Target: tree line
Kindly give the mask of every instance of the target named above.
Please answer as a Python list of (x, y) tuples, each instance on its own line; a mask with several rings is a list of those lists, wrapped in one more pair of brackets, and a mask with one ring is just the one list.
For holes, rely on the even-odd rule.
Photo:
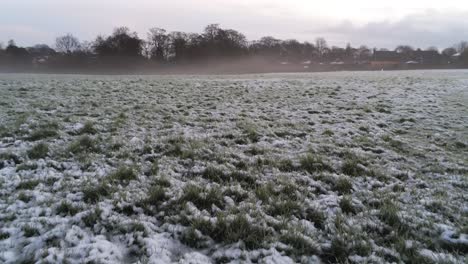
[[(144, 66), (153, 65), (161, 66), (168, 65), (181, 65), (206, 61), (228, 60), (257, 57), (262, 58), (273, 63), (300, 63), (306, 61), (310, 63), (323, 63), (337, 61), (349, 63), (357, 63), (371, 61), (376, 50), (385, 51), (385, 49), (370, 48), (366, 46), (352, 47), (349, 43), (345, 47), (329, 46), (324, 38), (318, 38), (313, 42), (301, 42), (294, 39), (282, 40), (269, 36), (253, 41), (248, 41), (244, 34), (232, 29), (223, 29), (217, 24), (212, 24), (205, 27), (202, 33), (168, 32), (161, 28), (153, 28), (149, 30), (145, 39), (140, 38), (137, 33), (126, 27), (118, 27), (108, 36), (98, 36), (92, 41), (81, 41), (70, 33), (56, 38), (54, 48), (44, 44), (40, 44), (29, 47), (20, 47), (12, 40), (8, 41), (7, 45), (0, 45), (0, 65), (4, 68), (26, 67), (65, 68), (105, 67), (127, 67), (131, 65), (140, 65)], [(468, 65), (468, 42), (464, 41), (456, 45), (444, 49), (440, 52), (436, 47), (430, 47), (424, 50), (434, 50), (447, 63), (456, 58), (458, 64)], [(419, 50), (407, 45), (399, 45), (394, 51), (406, 59), (411, 59), (412, 54)]]

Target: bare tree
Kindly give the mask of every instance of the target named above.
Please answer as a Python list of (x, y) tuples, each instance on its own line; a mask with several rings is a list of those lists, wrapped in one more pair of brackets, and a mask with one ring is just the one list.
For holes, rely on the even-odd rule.
[(149, 31), (146, 44), (147, 44), (146, 48), (149, 56), (151, 58), (158, 61), (164, 61), (166, 57), (168, 48), (168, 43), (169, 37), (165, 29), (159, 28), (151, 28)]
[(12, 39), (11, 38), (8, 42), (8, 46), (6, 47), (16, 47), (16, 44), (14, 40)]
[(80, 45), (79, 48), (80, 52), (81, 52), (85, 54), (89, 54), (93, 53), (93, 43), (88, 41), (84, 41), (79, 44)]
[(328, 47), (327, 43), (325, 39), (321, 37), (320, 37), (316, 39), (316, 42), (315, 47), (319, 58), (322, 58), (328, 48)]
[(71, 53), (76, 51), (81, 48), (80, 47), (80, 43), (78, 39), (71, 34), (66, 34), (66, 35), (56, 38), (56, 48), (58, 52), (65, 53)]

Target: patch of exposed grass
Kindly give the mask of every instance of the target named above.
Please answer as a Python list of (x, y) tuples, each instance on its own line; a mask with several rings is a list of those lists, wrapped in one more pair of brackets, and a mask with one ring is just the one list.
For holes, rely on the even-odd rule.
[(231, 181), (235, 182), (239, 182), (244, 188), (250, 188), (255, 185), (256, 181), (256, 180), (254, 177), (247, 173), (238, 171), (234, 171), (227, 175), (226, 174), (226, 178), (227, 178)]
[(28, 181), (24, 181), (20, 182), (16, 188), (18, 190), (31, 190), (35, 188), (40, 182), (39, 180), (26, 180)]
[(102, 210), (98, 207), (95, 208), (95, 209), (89, 212), (89, 213), (82, 217), (82, 220), (86, 227), (94, 227), (95, 224), (100, 220), (100, 216), (102, 212)]
[(57, 130), (55, 128), (51, 127), (42, 127), (37, 129), (32, 132), (31, 133), (28, 138), (29, 141), (37, 141), (42, 139), (53, 138), (58, 136)]
[(336, 237), (332, 239), (331, 244), (330, 250), (329, 254), (328, 259), (334, 259), (334, 262), (339, 263), (345, 263), (348, 258), (350, 254), (346, 241), (340, 237)]
[(184, 189), (184, 193), (179, 201), (182, 203), (188, 202), (192, 202), (199, 210), (206, 210), (210, 211), (213, 205), (214, 205), (222, 209), (224, 208), (224, 204), (223, 193), (219, 187), (212, 187), (209, 189), (204, 189), (192, 184), (188, 184)]
[(369, 128), (364, 126), (360, 126), (359, 129), (361, 131), (368, 133), (369, 132)]
[(265, 150), (257, 147), (255, 146), (252, 147), (245, 151), (245, 153), (253, 156), (261, 155), (265, 153)]
[(202, 173), (202, 177), (208, 180), (219, 183), (222, 183), (226, 177), (224, 173), (221, 169), (216, 168), (212, 166), (208, 166)]
[(180, 237), (181, 242), (190, 247), (198, 249), (205, 247), (205, 241), (202, 236), (201, 232), (192, 227), (188, 227), (182, 234), (181, 239)]
[(314, 255), (319, 254), (320, 250), (319, 246), (313, 243), (309, 240), (300, 232), (296, 231), (291, 231), (293, 232), (287, 232), (281, 235), (279, 239), (281, 242), (285, 244), (290, 246), (289, 252), (293, 254), (298, 256), (305, 255)]
[(268, 202), (270, 198), (276, 195), (275, 192), (273, 184), (271, 182), (267, 182), (269, 183), (257, 187), (255, 190), (255, 195), (256, 193), (257, 198), (264, 202)]
[(137, 179), (137, 175), (134, 170), (133, 168), (127, 167), (119, 167), (115, 172), (111, 173), (108, 177), (108, 179), (112, 181), (116, 181), (122, 183), (127, 183), (130, 181), (135, 180)]
[(73, 206), (72, 204), (66, 201), (62, 201), (58, 207), (56, 209), (57, 214), (64, 216), (68, 216), (66, 215), (72, 216), (80, 212), (81, 208)]
[(26, 225), (22, 227), (22, 231), (23, 231), (25, 237), (31, 237), (40, 235), (40, 233), (38, 229), (30, 225)]
[(300, 158), (300, 164), (302, 169), (310, 173), (315, 173), (325, 171), (332, 171), (332, 168), (319, 157), (320, 156), (315, 155), (308, 153), (310, 154), (305, 155)]
[(294, 215), (299, 215), (302, 209), (302, 205), (296, 201), (288, 199), (287, 200), (285, 195), (284, 197), (286, 198), (279, 200), (279, 199), (273, 202), (267, 210), (270, 215), (275, 216), (286, 216), (288, 217)]
[(303, 214), (305, 219), (313, 223), (316, 228), (324, 229), (326, 221), (326, 217), (324, 213), (317, 208), (307, 208)]
[(296, 170), (296, 168), (293, 163), (290, 159), (283, 159), (279, 161), (278, 160), (277, 167), (278, 169), (283, 172), (291, 172)]
[(264, 166), (271, 167), (276, 166), (276, 161), (268, 158), (264, 158), (258, 157), (255, 161), (255, 166), (259, 168), (260, 169), (264, 167)]
[(7, 232), (0, 231), (0, 240), (4, 240), (9, 238), (10, 236), (11, 235)]
[(251, 123), (244, 122), (239, 124), (238, 125), (238, 126), (243, 132), (246, 137), (253, 143), (257, 143), (261, 137), (261, 136), (257, 131), (257, 129), (255, 125)]
[(36, 170), (38, 167), (38, 165), (34, 163), (32, 164), (28, 164), (25, 163), (21, 164), (16, 167), (16, 171), (19, 172), (19, 171)]
[(322, 135), (329, 136), (330, 137), (334, 135), (334, 132), (332, 130), (328, 129), (326, 129), (322, 134)]
[(144, 202), (144, 203), (148, 205), (158, 206), (163, 202), (166, 200), (167, 196), (164, 188), (160, 186), (154, 186), (149, 189), (147, 200), (146, 198)]
[(356, 211), (352, 203), (352, 200), (350, 196), (345, 196), (343, 197), (342, 197), (339, 203), (339, 205), (343, 213), (348, 214), (354, 214)]
[(39, 143), (31, 148), (31, 149), (27, 151), (29, 158), (34, 159), (38, 159), (45, 158), (47, 155), (49, 151), (48, 145), (44, 143)]
[(342, 172), (347, 175), (352, 176), (362, 176), (366, 174), (366, 171), (359, 162), (359, 160), (354, 158), (350, 159), (347, 159), (343, 164), (341, 168)]
[(194, 223), (193, 227), (199, 230), (203, 233), (209, 236), (216, 241), (228, 244), (235, 243), (239, 241), (243, 242), (246, 248), (250, 250), (254, 249), (261, 248), (268, 239), (271, 234), (269, 230), (255, 225), (249, 222), (246, 216), (242, 214), (237, 214), (233, 220), (229, 220), (222, 216), (218, 216), (217, 220), (214, 224), (203, 222)]
[(90, 185), (84, 188), (82, 192), (83, 192), (84, 197), (83, 198), (85, 202), (90, 203), (95, 203), (99, 201), (104, 197), (107, 197), (112, 194), (113, 190), (107, 183), (103, 182), (94, 186)]
[(94, 127), (93, 123), (90, 121), (86, 121), (84, 125), (78, 132), (80, 135), (85, 134), (93, 134), (97, 133), (97, 131)]
[(96, 140), (95, 140), (90, 137), (86, 135), (80, 137), (75, 141), (71, 143), (68, 149), (70, 152), (74, 154), (87, 153), (99, 152), (99, 147), (97, 144)]
[(150, 170), (150, 174), (153, 175), (153, 176), (158, 175), (159, 171), (159, 164), (158, 160), (154, 160), (151, 165)]
[(401, 118), (397, 121), (400, 123), (410, 122), (414, 123), (416, 122), (414, 118)]
[(379, 105), (376, 107), (376, 111), (380, 113), (391, 114), (391, 112), (388, 108), (387, 106), (383, 105)]
[(2, 152), (4, 153), (0, 153), (0, 165), (3, 165), (3, 161), (10, 161), (10, 160), (17, 164), (20, 164), (21, 162), (20, 158), (16, 155), (12, 153), (8, 152)]
[(459, 149), (463, 149), (467, 148), (467, 145), (464, 143), (460, 141), (458, 141), (454, 143), (455, 148)]
[(346, 194), (351, 192), (353, 187), (351, 182), (348, 178), (344, 177), (341, 177), (335, 182), (334, 186), (334, 190), (339, 192), (341, 194)]
[(138, 232), (143, 233), (144, 236), (147, 236), (147, 232), (146, 228), (142, 223), (138, 222), (132, 222), (128, 227), (128, 233), (133, 233)]
[(3, 125), (0, 125), (0, 137), (10, 137), (14, 135), (14, 133), (12, 133), (11, 129)]
[(201, 199), (201, 194), (203, 191), (203, 189), (196, 185), (192, 184), (189, 184), (185, 186), (182, 197), (181, 196), (180, 200), (185, 202), (190, 201)]
[(381, 221), (393, 227), (398, 227), (402, 225), (400, 218), (398, 214), (399, 210), (398, 206), (389, 200), (385, 200), (380, 210), (378, 215)]
[(247, 192), (236, 189), (228, 189), (224, 191), (223, 195), (226, 196), (230, 197), (234, 202), (239, 203), (245, 200), (249, 197)]
[(171, 185), (170, 181), (165, 176), (161, 176), (159, 177), (154, 180), (154, 184), (161, 187), (170, 187)]
[(21, 192), (18, 194), (18, 198), (16, 199), (23, 201), (25, 203), (27, 203), (31, 201), (32, 198), (29, 194), (28, 196), (25, 192)]
[(389, 135), (384, 135), (383, 137), (382, 135), (382, 140), (386, 142), (391, 147), (398, 151), (402, 152), (406, 152), (406, 150), (404, 146), (404, 143), (401, 141), (393, 138)]
[(165, 155), (174, 157), (178, 157), (182, 159), (195, 159), (196, 155), (196, 154), (195, 150), (201, 147), (199, 142), (191, 142), (183, 137), (182, 136), (178, 136), (176, 137), (171, 138), (166, 142), (169, 144), (168, 148), (165, 153)]

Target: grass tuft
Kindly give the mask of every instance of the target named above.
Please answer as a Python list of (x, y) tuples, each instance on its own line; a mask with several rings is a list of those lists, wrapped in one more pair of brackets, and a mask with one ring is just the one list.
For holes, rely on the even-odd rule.
[(290, 246), (290, 250), (292, 254), (294, 254), (298, 256), (305, 255), (315, 255), (320, 252), (320, 249), (315, 245), (305, 238), (305, 236), (299, 232), (295, 231), (291, 232), (288, 232), (280, 236), (280, 241)]
[(309, 221), (313, 223), (316, 228), (324, 229), (326, 221), (326, 217), (324, 213), (317, 208), (307, 208), (304, 213), (304, 218)]
[(193, 223), (192, 227), (200, 231), (204, 234), (209, 236), (217, 242), (221, 242), (227, 244), (235, 243), (241, 241), (244, 243), (245, 248), (251, 250), (261, 248), (268, 239), (271, 234), (269, 230), (255, 225), (249, 222), (246, 216), (242, 214), (237, 214), (233, 220), (229, 220), (222, 216), (218, 216), (214, 225), (207, 221), (197, 221)]
[(78, 207), (73, 206), (72, 204), (66, 201), (62, 201), (58, 207), (56, 209), (57, 214), (64, 216), (72, 216), (76, 214), (80, 211), (80, 208)]
[(126, 167), (121, 167), (107, 177), (112, 181), (115, 181), (127, 183), (130, 181), (135, 180), (137, 179), (137, 175), (133, 169), (134, 168)]
[(106, 183), (101, 183), (96, 186), (88, 186), (83, 189), (83, 193), (84, 197), (83, 198), (85, 202), (90, 203), (96, 203), (102, 199), (104, 197), (105, 197), (109, 196), (112, 192), (112, 188)]
[(97, 146), (97, 142), (90, 137), (86, 135), (80, 137), (69, 146), (69, 151), (74, 154), (86, 153), (99, 152), (99, 147)]
[(366, 170), (362, 167), (357, 159), (347, 159), (342, 166), (341, 169), (344, 174), (351, 176), (362, 176), (366, 174)]
[(290, 159), (283, 159), (278, 162), (277, 167), (281, 172), (291, 172), (296, 170), (296, 169), (293, 163)]
[(310, 173), (315, 173), (325, 171), (332, 171), (332, 168), (327, 164), (318, 156), (312, 154), (308, 154), (300, 158), (300, 164), (302, 169)]
[(212, 187), (208, 190), (204, 189), (192, 184), (188, 184), (184, 189), (184, 194), (180, 199), (180, 203), (191, 202), (199, 209), (202, 210), (206, 210), (210, 211), (213, 205), (214, 205), (222, 209), (224, 208), (224, 200), (222, 190), (218, 187)]
[(39, 180), (26, 180), (28, 181), (23, 181), (15, 188), (18, 190), (31, 190), (35, 188), (40, 182)]
[(28, 138), (28, 140), (32, 141), (36, 141), (49, 138), (57, 137), (58, 135), (57, 130), (52, 127), (42, 127), (33, 131)]
[(285, 199), (281, 200), (277, 199), (269, 208), (268, 213), (273, 216), (286, 216), (288, 217), (294, 215), (299, 215), (302, 209), (302, 205), (295, 201), (289, 199), (283, 200)]
[(222, 183), (225, 176), (224, 172), (220, 169), (216, 168), (212, 166), (209, 166), (203, 171), (202, 176), (202, 177), (208, 180), (219, 183)]
[(10, 236), (11, 235), (7, 232), (0, 231), (0, 240), (4, 240), (9, 238)]
[(78, 132), (80, 135), (85, 134), (93, 134), (97, 133), (97, 131), (94, 127), (93, 123), (90, 121), (86, 121), (84, 125)]
[(398, 206), (389, 200), (385, 200), (383, 204), (381, 208), (380, 207), (379, 216), (380, 220), (389, 225), (393, 227), (397, 227), (401, 226), (401, 223), (400, 218), (398, 215), (399, 210)]
[(87, 214), (83, 217), (82, 218), (83, 223), (88, 227), (94, 227), (95, 224), (100, 220), (100, 216), (102, 212), (102, 210), (98, 207), (96, 207), (96, 208)]
[(39, 143), (31, 148), (31, 149), (27, 151), (29, 158), (34, 159), (38, 159), (45, 158), (47, 155), (49, 151), (48, 145), (44, 143)]
[(156, 206), (163, 202), (166, 198), (166, 193), (164, 189), (160, 186), (155, 186), (151, 188), (150, 188), (149, 192), (148, 197), (144, 202), (150, 205), (156, 205)]
[(348, 178), (344, 177), (340, 177), (335, 183), (334, 187), (335, 191), (339, 192), (341, 194), (346, 194), (351, 193), (353, 187), (351, 182)]
[(339, 205), (343, 213), (348, 214), (352, 214), (356, 213), (356, 209), (354, 207), (352, 203), (352, 200), (350, 196), (345, 196), (340, 200)]
[(270, 182), (266, 183), (268, 184), (262, 185), (260, 186), (255, 189), (255, 193), (258, 199), (259, 199), (263, 202), (268, 202), (271, 197), (275, 195), (274, 187), (272, 183)]
[(181, 239), (180, 237), (181, 242), (188, 246), (196, 249), (200, 249), (204, 247), (205, 246), (204, 241), (202, 237), (202, 235), (199, 231), (192, 227), (188, 227), (182, 234)]
[(22, 231), (24, 232), (24, 236), (27, 237), (31, 237), (40, 235), (40, 233), (38, 229), (30, 225), (26, 225), (22, 227)]
[(25, 203), (27, 203), (31, 201), (32, 197), (28, 195), (24, 192), (20, 192), (18, 195), (18, 198), (16, 199), (23, 201)]

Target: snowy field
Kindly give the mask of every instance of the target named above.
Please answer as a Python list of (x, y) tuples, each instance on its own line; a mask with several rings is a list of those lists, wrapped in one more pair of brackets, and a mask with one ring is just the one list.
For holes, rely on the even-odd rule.
[(107, 76), (0, 75), (0, 263), (466, 263), (468, 249), (468, 71), (403, 71), (399, 72), (362, 72), (220, 76)]

